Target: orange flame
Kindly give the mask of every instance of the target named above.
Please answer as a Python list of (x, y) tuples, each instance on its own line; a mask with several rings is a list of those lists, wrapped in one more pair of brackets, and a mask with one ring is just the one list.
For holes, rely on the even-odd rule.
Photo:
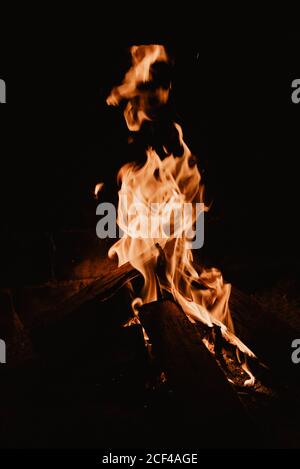
[(131, 47), (132, 62), (132, 66), (126, 74), (123, 83), (119, 86), (114, 88), (107, 100), (107, 105), (118, 105), (122, 99), (129, 100), (124, 112), (125, 120), (130, 131), (138, 131), (141, 125), (144, 120), (150, 120), (149, 114), (151, 113), (151, 103), (155, 98), (159, 104), (167, 103), (169, 96), (169, 90), (162, 87), (158, 87), (154, 90), (146, 90), (141, 88), (142, 83), (150, 82), (152, 78), (151, 67), (156, 61), (168, 62), (168, 58), (164, 47), (160, 45), (142, 45)]
[[(193, 160), (192, 154), (184, 141), (181, 127), (174, 123), (183, 155), (176, 158), (172, 153), (162, 160), (152, 148), (148, 148), (146, 163), (141, 167), (131, 162), (121, 168), (118, 176), (121, 183), (118, 208), (118, 223), (125, 235), (110, 248), (109, 256), (116, 254), (120, 265), (129, 262), (141, 273), (144, 279), (143, 292), (131, 303), (136, 316), (140, 305), (156, 300), (165, 291), (170, 292), (191, 321), (199, 321), (211, 327), (215, 324), (219, 326), (225, 338), (249, 356), (255, 356), (235, 335), (228, 304), (231, 288), (230, 284), (224, 283), (221, 272), (217, 268), (204, 269), (198, 274), (193, 265), (193, 255), (188, 234), (194, 225), (197, 218), (196, 204), (202, 203), (203, 210), (207, 210), (203, 202), (204, 187), (201, 182), (201, 175)], [(159, 45), (144, 45), (131, 47), (132, 66), (125, 76), (123, 84), (113, 89), (106, 102), (110, 105), (117, 105), (122, 100), (128, 100), (124, 113), (128, 128), (132, 131), (138, 131), (145, 120), (151, 120), (151, 97), (155, 96), (162, 106), (168, 101), (170, 88), (146, 89), (141, 85), (152, 80), (151, 66), (157, 61), (169, 62), (164, 46)], [(182, 212), (186, 203), (192, 205), (192, 216), (182, 223), (175, 223), (175, 213)], [(171, 219), (171, 231), (167, 234), (161, 228)], [(159, 272), (158, 261), (163, 259), (163, 272)], [(149, 235), (145, 237), (145, 230)]]
[(104, 185), (104, 183), (97, 183), (94, 190), (94, 197), (97, 199), (99, 195), (99, 194), (102, 189)]

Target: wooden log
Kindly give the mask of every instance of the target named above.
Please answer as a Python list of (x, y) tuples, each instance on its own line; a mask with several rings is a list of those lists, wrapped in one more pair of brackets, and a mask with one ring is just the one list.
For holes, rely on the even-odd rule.
[(41, 315), (37, 314), (32, 317), (30, 323), (25, 324), (29, 329), (41, 326), (46, 326), (62, 319), (69, 315), (73, 314), (81, 308), (86, 303), (96, 299), (99, 301), (104, 301), (112, 297), (121, 288), (128, 282), (139, 276), (139, 272), (132, 268), (131, 264), (127, 263), (120, 267), (115, 263), (108, 258), (103, 264), (103, 274), (97, 279), (81, 289), (80, 291), (53, 307), (48, 311), (44, 311)]
[[(299, 337), (299, 333), (283, 321), (273, 312), (262, 308), (253, 298), (233, 287), (229, 303), (235, 325), (237, 336), (268, 366), (277, 374), (293, 380), (299, 380), (300, 367), (293, 364), (291, 360), (292, 349), (291, 344), (294, 339)], [(45, 326), (60, 320), (65, 317), (73, 314), (86, 303), (94, 299), (105, 300), (115, 294), (123, 285), (137, 277), (139, 273), (128, 263), (119, 268), (113, 261), (108, 259), (103, 266), (103, 274), (96, 280), (71, 297), (56, 306), (34, 317), (31, 324), (25, 324), (29, 329), (41, 325)]]
[(235, 333), (257, 356), (264, 363), (271, 369), (274, 374), (300, 382), (300, 367), (292, 363), (291, 356), (293, 350), (291, 347), (292, 341), (300, 335), (297, 331), (277, 316), (275, 312), (269, 310), (261, 307), (255, 299), (233, 287), (229, 304), (235, 327)]
[(253, 425), (239, 399), (211, 354), (203, 344), (200, 334), (195, 325), (190, 322), (180, 307), (171, 300), (161, 300), (143, 306), (140, 311), (140, 320), (148, 335), (153, 346), (153, 350), (158, 356), (161, 362), (162, 368), (176, 395), (178, 413), (183, 417), (184, 432), (189, 432), (190, 444), (202, 448), (234, 448), (257, 447), (258, 442), (254, 436)]

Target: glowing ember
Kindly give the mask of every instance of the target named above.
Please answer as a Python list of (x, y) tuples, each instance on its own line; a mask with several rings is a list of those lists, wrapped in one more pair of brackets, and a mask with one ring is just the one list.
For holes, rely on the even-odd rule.
[[(165, 158), (161, 159), (153, 148), (148, 148), (146, 163), (141, 167), (133, 163), (127, 164), (121, 168), (118, 176), (121, 184), (118, 208), (118, 223), (125, 235), (110, 248), (109, 256), (116, 254), (120, 265), (129, 262), (141, 273), (144, 279), (144, 285), (140, 294), (133, 299), (132, 307), (137, 319), (139, 306), (157, 299), (167, 291), (181, 307), (192, 322), (199, 321), (210, 327), (217, 324), (221, 329), (222, 335), (242, 352), (250, 356), (255, 356), (234, 334), (234, 329), (228, 305), (231, 288), (230, 284), (224, 283), (221, 272), (217, 268), (203, 269), (198, 273), (193, 264), (192, 240), (199, 215), (207, 209), (203, 202), (204, 187), (201, 182), (201, 175), (188, 147), (184, 142), (182, 129), (178, 124), (174, 123), (182, 153), (180, 157), (166, 153)], [(168, 59), (165, 49), (160, 45), (142, 45), (131, 47), (132, 66), (126, 74), (122, 84), (113, 89), (107, 100), (108, 105), (117, 105), (123, 100), (127, 101), (124, 114), (129, 130), (137, 132), (144, 122), (153, 120), (153, 97), (156, 105), (163, 106), (168, 102), (170, 87), (154, 86), (144, 86), (152, 81), (152, 65), (158, 61), (167, 63)], [(246, 384), (253, 384), (254, 378), (243, 362), (243, 369), (248, 372), (250, 379)], [(184, 216), (177, 220), (178, 213), (184, 214), (187, 204), (190, 208), (189, 216)], [(163, 229), (168, 224), (169, 230)]]

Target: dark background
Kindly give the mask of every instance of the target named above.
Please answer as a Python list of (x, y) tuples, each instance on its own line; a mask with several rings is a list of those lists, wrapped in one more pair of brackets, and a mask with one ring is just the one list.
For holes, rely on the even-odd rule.
[[(93, 197), (94, 185), (100, 181), (106, 182), (102, 200), (116, 200), (117, 191), (116, 174), (122, 163), (143, 157), (138, 146), (128, 145), (128, 133), (121, 110), (106, 107), (105, 100), (111, 88), (120, 82), (129, 65), (128, 46), (140, 43), (164, 43), (174, 60), (173, 87), (176, 119), (183, 127), (186, 142), (197, 157), (206, 188), (206, 201), (213, 204), (206, 218), (204, 247), (201, 251), (205, 262), (221, 267), (225, 277), (237, 287), (259, 294), (259, 289), (271, 291), (265, 308), (298, 319), (299, 303), (280, 306), (286, 283), (273, 295), (272, 287), (282, 280), (295, 279), (295, 298), (299, 298), (298, 174), (300, 105), (291, 102), (291, 81), (299, 77), (299, 34), (268, 30), (258, 31), (254, 23), (249, 29), (213, 28), (204, 33), (205, 18), (196, 16), (197, 25), (175, 26), (171, 17), (164, 27), (171, 33), (157, 34), (156, 20), (151, 28), (143, 28), (144, 12), (139, 10), (141, 33), (133, 33), (133, 19), (121, 30), (115, 22), (115, 16), (121, 16), (113, 3), (110, 14), (95, 16), (96, 23), (73, 23), (71, 12), (58, 28), (56, 21), (45, 27), (49, 14), (47, 9), (32, 18), (37, 27), (33, 29), (17, 10), (14, 15), (24, 24), (19, 30), (16, 23), (1, 40), (0, 77), (7, 82), (7, 104), (0, 106), (0, 214), (0, 260), (1, 290), (0, 337), (8, 340), (8, 363), (1, 368), (0, 411), (1, 446), (13, 448), (118, 447), (173, 446), (189, 447), (191, 435), (198, 439), (199, 421), (189, 427), (167, 388), (153, 392), (144, 386), (153, 372), (147, 359), (140, 328), (121, 328), (130, 313), (128, 292), (122, 289), (109, 300), (100, 304), (97, 297), (84, 303), (70, 314), (44, 325), (55, 309), (84, 280), (92, 281), (106, 265), (99, 261), (93, 239), (97, 220), (95, 213), (97, 202)], [(262, 401), (258, 409), (271, 440), (278, 431), (284, 448), (291, 433), (298, 445), (296, 401), (286, 398), (290, 406), (286, 419), (286, 405), (280, 400), (273, 406)], [(76, 270), (84, 262), (86, 254), (98, 265), (95, 271), (83, 268)], [(230, 422), (225, 429), (231, 433)]]
[[(76, 35), (67, 34), (58, 39), (54, 32), (47, 40), (36, 35), (25, 43), (21, 41), (1, 58), (1, 78), (7, 81), (7, 105), (0, 108), (1, 140), (1, 233), (20, 231), (46, 231), (94, 227), (97, 220), (95, 214), (96, 202), (92, 196), (95, 183), (105, 181), (104, 199), (114, 201), (117, 191), (116, 174), (122, 164), (140, 157), (127, 142), (128, 134), (121, 110), (106, 107), (105, 100), (111, 87), (119, 83), (130, 63), (128, 48), (133, 43), (163, 42), (176, 63), (172, 72), (176, 118), (183, 127), (186, 142), (197, 156), (206, 189), (206, 200), (213, 203), (206, 220), (206, 237), (204, 251), (208, 259), (222, 267), (238, 283), (240, 277), (233, 267), (237, 264), (250, 265), (251, 277), (267, 263), (272, 272), (298, 271), (298, 160), (300, 151), (299, 130), (300, 105), (291, 102), (291, 81), (300, 77), (298, 55), (300, 42), (298, 33), (223, 32), (206, 34), (195, 31), (188, 37), (177, 34), (160, 36), (151, 34), (123, 35), (118, 40), (113, 32), (103, 35), (77, 31)], [(261, 277), (266, 281), (264, 269)]]

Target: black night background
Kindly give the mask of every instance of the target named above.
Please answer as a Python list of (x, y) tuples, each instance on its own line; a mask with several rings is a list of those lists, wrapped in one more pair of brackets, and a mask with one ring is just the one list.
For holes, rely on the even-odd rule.
[[(299, 180), (298, 161), (300, 153), (299, 125), (300, 106), (291, 102), (292, 80), (300, 78), (299, 55), (299, 33), (240, 31), (209, 33), (193, 31), (191, 35), (127, 34), (115, 36), (113, 27), (110, 33), (89, 32), (65, 35), (63, 40), (54, 34), (41, 43), (36, 36), (1, 56), (0, 75), (7, 85), (7, 103), (0, 106), (1, 201), (0, 264), (0, 338), (7, 342), (7, 364), (0, 364), (0, 448), (157, 448), (165, 438), (164, 447), (186, 448), (198, 424), (192, 421), (188, 430), (183, 430), (166, 389), (145, 389), (149, 372), (140, 335), (120, 327), (129, 314), (124, 309), (126, 294), (121, 290), (106, 303), (97, 305), (90, 301), (69, 317), (45, 325), (41, 319), (43, 314), (99, 277), (106, 245), (99, 247), (95, 236), (97, 200), (93, 197), (94, 186), (101, 181), (105, 184), (101, 197), (107, 201), (117, 202), (117, 173), (122, 165), (132, 160), (143, 161), (147, 135), (128, 145), (129, 133), (120, 110), (106, 105), (106, 99), (112, 87), (120, 83), (130, 64), (129, 47), (134, 44), (157, 43), (164, 44), (172, 60), (172, 110), (174, 119), (182, 125), (185, 139), (197, 159), (205, 187), (205, 199), (211, 206), (205, 218), (205, 243), (200, 255), (204, 263), (219, 267), (226, 280), (258, 302), (300, 333), (299, 257)], [(299, 407), (293, 408), (299, 394), (299, 385), (269, 376), (257, 401), (251, 392), (245, 398), (248, 410), (263, 434), (264, 446), (268, 448), (300, 448)], [(300, 365), (293, 364), (293, 372), (299, 377)]]

